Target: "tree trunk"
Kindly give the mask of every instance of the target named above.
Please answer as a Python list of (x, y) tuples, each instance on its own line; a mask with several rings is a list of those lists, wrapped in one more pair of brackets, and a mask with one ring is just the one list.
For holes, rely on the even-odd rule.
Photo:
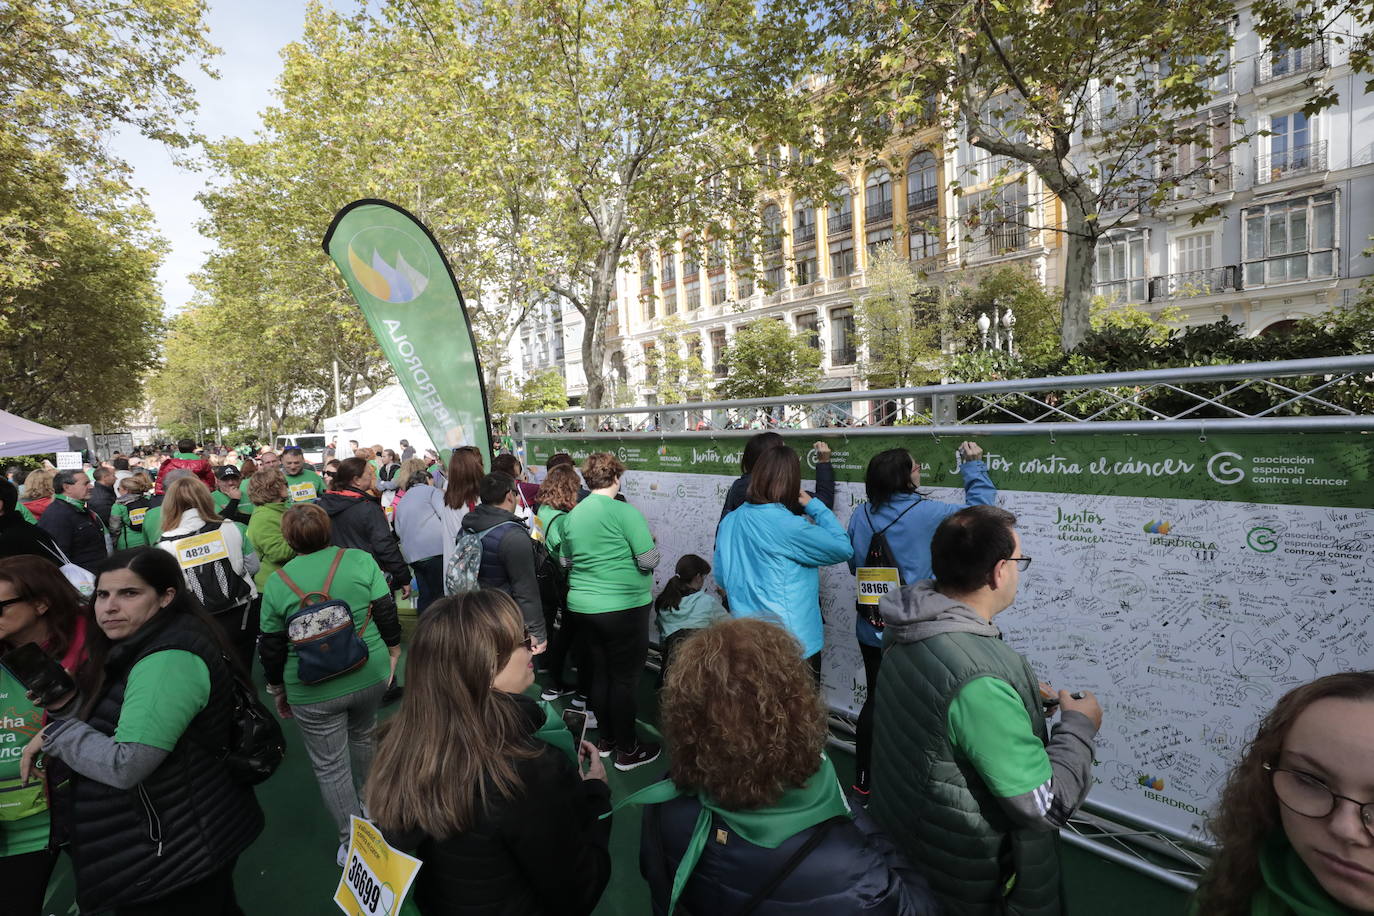
[(1090, 315), (1093, 292), (1093, 275), (1098, 235), (1095, 222), (1087, 219), (1087, 214), (1075, 195), (1064, 195), (1061, 199), (1065, 207), (1066, 219), (1065, 244), (1066, 252), (1063, 282), (1062, 327), (1061, 344), (1063, 352), (1070, 353), (1083, 341), (1090, 329)]
[(602, 370), (605, 351), (605, 320), (615, 287), (615, 270), (620, 258), (619, 246), (608, 244), (599, 252), (590, 292), (586, 300), (585, 319), (581, 351), (587, 387), (582, 406), (588, 408), (598, 408), (603, 406), (606, 391), (605, 380)]

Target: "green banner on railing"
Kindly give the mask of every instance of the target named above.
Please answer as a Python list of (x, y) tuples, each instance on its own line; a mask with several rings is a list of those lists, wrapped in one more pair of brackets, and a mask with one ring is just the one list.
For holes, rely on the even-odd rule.
[[(1145, 435), (985, 436), (980, 439), (989, 469), (1001, 489), (1088, 495), (1104, 495), (1357, 508), (1374, 506), (1374, 436), (1346, 433), (1303, 434)], [(554, 452), (567, 451), (578, 461), (594, 451), (612, 451), (631, 469), (738, 475), (743, 438), (711, 438), (708, 432), (659, 440), (619, 439), (612, 435), (571, 439), (528, 439), (528, 463), (541, 466)], [(960, 486), (955, 452), (961, 439), (920, 434), (853, 436), (817, 431), (832, 447), (837, 480), (861, 483), (868, 461), (881, 450), (903, 446), (921, 466), (922, 483), (932, 486)], [(788, 437), (794, 448), (809, 450), (809, 439)], [(814, 467), (814, 453), (806, 453), (803, 459)]]
[(432, 440), (444, 452), (461, 445), (473, 445), (490, 455), (490, 438), (486, 400), (477, 351), (462, 296), (436, 240), (421, 223), (403, 209), (382, 200), (359, 200), (341, 209), (324, 236), (323, 247), (337, 265)]

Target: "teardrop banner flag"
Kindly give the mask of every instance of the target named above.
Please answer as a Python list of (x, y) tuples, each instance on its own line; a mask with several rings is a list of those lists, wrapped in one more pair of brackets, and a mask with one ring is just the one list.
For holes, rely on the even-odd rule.
[(348, 204), (336, 215), (323, 238), (323, 247), (341, 272), (429, 436), (444, 455), (457, 446), (472, 445), (489, 457), (491, 445), (486, 396), (475, 342), (461, 292), (437, 241), (424, 225), (405, 210), (384, 200), (364, 199)]

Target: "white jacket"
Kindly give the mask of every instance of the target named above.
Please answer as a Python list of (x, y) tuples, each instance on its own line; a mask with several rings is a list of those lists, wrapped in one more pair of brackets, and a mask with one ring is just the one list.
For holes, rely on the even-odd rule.
[[(255, 598), (258, 594), (252, 576), (258, 571), (260, 563), (256, 553), (244, 554), (244, 543), (242, 534), (235, 523), (231, 521), (224, 521), (219, 528), (228, 550), (231, 566), (235, 572), (246, 580), (251, 590), (251, 596)], [(176, 551), (176, 542), (168, 539), (176, 537), (189, 535), (199, 532), (206, 524), (195, 509), (188, 509), (184, 514), (175, 528), (162, 531), (159, 547), (175, 555)]]

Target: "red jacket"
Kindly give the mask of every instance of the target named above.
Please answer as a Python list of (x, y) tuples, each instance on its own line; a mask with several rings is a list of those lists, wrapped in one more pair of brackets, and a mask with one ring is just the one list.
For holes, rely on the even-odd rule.
[(216, 490), (216, 483), (213, 471), (209, 463), (206, 459), (198, 457), (182, 457), (180, 452), (176, 455), (164, 462), (159, 470), (156, 481), (155, 492), (161, 494), (165, 492), (164, 481), (166, 475), (173, 469), (184, 468), (193, 471), (201, 481), (205, 483), (212, 493)]

